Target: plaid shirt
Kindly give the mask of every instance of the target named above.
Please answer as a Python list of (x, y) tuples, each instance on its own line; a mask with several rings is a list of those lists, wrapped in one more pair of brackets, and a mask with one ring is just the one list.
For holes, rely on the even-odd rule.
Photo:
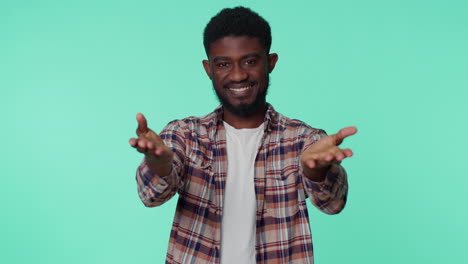
[[(303, 176), (300, 161), (301, 152), (325, 135), (325, 131), (312, 128), (301, 121), (290, 119), (278, 113), (269, 105), (264, 121), (265, 131), (255, 161), (255, 176), (254, 181), (257, 205), (256, 220), (256, 263), (280, 264), (289, 263), (313, 263), (313, 249), (306, 202), (308, 197), (317, 208), (328, 214), (339, 213), (345, 205), (347, 192), (347, 180), (345, 170), (339, 165), (332, 166), (323, 182), (314, 182)], [(171, 232), (166, 263), (220, 263), (221, 223), (223, 212), (223, 199), (226, 180), (227, 166), (226, 135), (222, 120), (223, 108), (219, 106), (214, 112), (201, 118), (193, 117), (170, 122), (160, 134), (161, 138), (175, 152), (172, 172), (168, 176), (160, 177), (152, 173), (144, 161), (137, 170), (137, 180), (139, 196), (145, 205), (151, 207), (158, 206), (169, 200), (177, 192), (179, 196), (176, 212)]]

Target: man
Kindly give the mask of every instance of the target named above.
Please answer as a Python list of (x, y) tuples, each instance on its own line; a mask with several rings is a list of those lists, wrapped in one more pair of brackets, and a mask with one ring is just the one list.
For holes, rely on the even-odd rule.
[(138, 138), (130, 138), (130, 145), (146, 156), (136, 174), (140, 198), (147, 207), (159, 206), (178, 193), (179, 198), (170, 237), (166, 263), (313, 263), (313, 250), (306, 203), (308, 197), (315, 206), (325, 213), (335, 214), (341, 211), (345, 205), (347, 192), (347, 180), (345, 171), (339, 164), (344, 159), (352, 156), (352, 150), (338, 148), (342, 140), (357, 132), (355, 127), (344, 128), (334, 135), (326, 136), (323, 130), (315, 129), (300, 121), (290, 119), (278, 113), (266, 101), (269, 77), (278, 59), (278, 54), (270, 54), (271, 36), (269, 24), (256, 13), (246, 8), (239, 7), (223, 10), (210, 20), (204, 31), (204, 44), (208, 59), (203, 61), (203, 66), (221, 103), (215, 111), (203, 117), (190, 117), (170, 122), (159, 135), (148, 128), (145, 116), (137, 114), (138, 127), (137, 132)]

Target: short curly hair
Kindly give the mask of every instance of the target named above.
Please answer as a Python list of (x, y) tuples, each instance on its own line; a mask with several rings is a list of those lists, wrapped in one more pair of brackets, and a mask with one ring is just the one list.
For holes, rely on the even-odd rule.
[(207, 56), (209, 53), (209, 48), (212, 43), (224, 37), (231, 36), (246, 36), (258, 38), (259, 41), (268, 55), (272, 43), (271, 30), (269, 23), (257, 13), (246, 7), (239, 6), (232, 8), (226, 8), (222, 10), (209, 21), (205, 28), (203, 36), (204, 38), (203, 42)]

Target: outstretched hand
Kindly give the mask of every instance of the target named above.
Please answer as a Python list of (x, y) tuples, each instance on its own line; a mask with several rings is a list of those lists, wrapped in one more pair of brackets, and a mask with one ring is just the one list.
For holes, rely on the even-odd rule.
[(342, 149), (338, 147), (344, 139), (356, 133), (358, 129), (355, 127), (347, 127), (342, 129), (337, 133), (323, 138), (313, 144), (301, 154), (301, 165), (306, 176), (310, 179), (316, 181), (323, 181), (326, 172), (331, 164), (335, 163), (339, 164), (344, 159), (352, 156), (353, 154), (352, 149)]
[(153, 172), (161, 176), (169, 175), (171, 167), (173, 158), (173, 154), (172, 150), (165, 145), (159, 136), (152, 130), (148, 128), (146, 119), (142, 113), (138, 113), (136, 117), (138, 124), (136, 132), (138, 138), (131, 138), (128, 143), (133, 147), (137, 149), (137, 151), (144, 154), (150, 168)]

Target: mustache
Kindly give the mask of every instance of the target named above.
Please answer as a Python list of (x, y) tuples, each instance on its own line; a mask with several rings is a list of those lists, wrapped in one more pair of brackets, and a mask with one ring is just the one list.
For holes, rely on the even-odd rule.
[(258, 82), (254, 81), (244, 81), (240, 82), (229, 82), (222, 85), (224, 86), (222, 87), (227, 88), (235, 86), (241, 87), (244, 86), (253, 86)]

